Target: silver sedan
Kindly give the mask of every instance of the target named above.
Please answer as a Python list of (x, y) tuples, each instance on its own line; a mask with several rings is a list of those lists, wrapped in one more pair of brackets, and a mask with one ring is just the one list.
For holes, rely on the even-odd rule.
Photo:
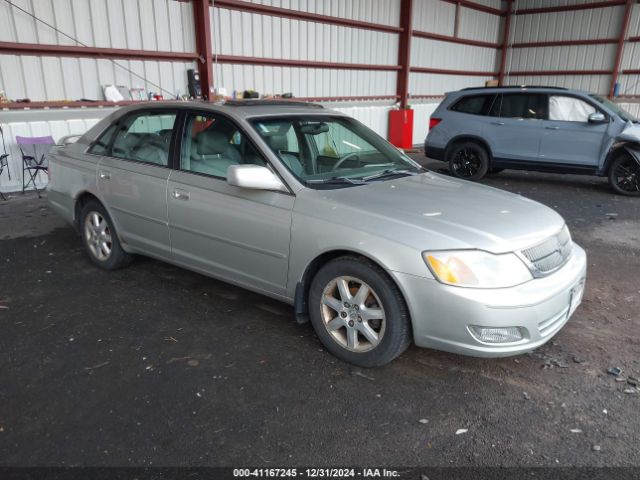
[(51, 156), (48, 198), (53, 208), (78, 229), (90, 260), (100, 268), (115, 269), (128, 265), (136, 255), (150, 256), (292, 304), (298, 322), (310, 321), (326, 348), (341, 359), (362, 366), (381, 366), (398, 356), (411, 344), (469, 355), (493, 357), (523, 353), (542, 345), (561, 329), (581, 302), (586, 276), (586, 253), (574, 243), (563, 219), (555, 211), (524, 197), (429, 172), (363, 125), (348, 116), (314, 105), (290, 102), (245, 101), (222, 104), (161, 102), (122, 108), (100, 122), (75, 143), (57, 147)]

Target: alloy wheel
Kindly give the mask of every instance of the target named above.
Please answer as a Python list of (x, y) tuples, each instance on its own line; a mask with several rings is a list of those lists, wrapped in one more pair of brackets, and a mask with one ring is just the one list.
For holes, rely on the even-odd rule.
[(456, 153), (453, 160), (453, 167), (456, 174), (462, 177), (473, 177), (482, 167), (482, 162), (477, 152), (470, 148), (463, 148)]
[(86, 242), (91, 253), (98, 261), (106, 261), (111, 255), (113, 246), (111, 232), (108, 223), (102, 214), (92, 210), (85, 218), (84, 227), (84, 233)]
[(369, 351), (378, 346), (385, 333), (386, 319), (383, 306), (377, 294), (368, 284), (354, 277), (340, 276), (330, 281), (324, 288), (321, 303), (321, 316), (325, 327), (333, 339), (342, 347), (348, 350), (361, 353)]
[(629, 157), (619, 163), (616, 167), (614, 173), (614, 179), (618, 187), (622, 190), (629, 193), (635, 193), (640, 192), (640, 166), (634, 159)]

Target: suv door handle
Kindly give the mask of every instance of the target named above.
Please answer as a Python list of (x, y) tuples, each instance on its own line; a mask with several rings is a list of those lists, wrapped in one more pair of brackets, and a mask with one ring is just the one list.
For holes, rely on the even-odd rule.
[(187, 191), (179, 189), (175, 189), (173, 192), (173, 197), (178, 200), (188, 201), (190, 198), (190, 193)]
[(556, 126), (545, 126), (545, 129), (554, 130), (559, 130), (560, 127)]
[(104, 170), (100, 170), (99, 173), (99, 177), (100, 179), (109, 180), (111, 177), (111, 173), (108, 171)]
[(491, 121), (492, 125), (503, 126), (504, 124), (504, 122), (496, 121), (497, 122), (492, 122)]

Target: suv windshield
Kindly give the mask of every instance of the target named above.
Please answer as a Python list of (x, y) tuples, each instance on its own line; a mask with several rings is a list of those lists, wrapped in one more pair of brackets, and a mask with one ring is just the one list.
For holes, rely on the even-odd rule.
[(287, 168), (299, 179), (311, 188), (330, 188), (345, 187), (421, 173), (424, 169), (404, 154), (357, 121), (346, 117), (312, 116), (296, 116), (259, 119), (252, 122), (255, 129)]
[(638, 121), (632, 114), (623, 109), (620, 105), (613, 102), (606, 98), (596, 95), (592, 94), (590, 97), (611, 110), (617, 114), (622, 120), (634, 122)]

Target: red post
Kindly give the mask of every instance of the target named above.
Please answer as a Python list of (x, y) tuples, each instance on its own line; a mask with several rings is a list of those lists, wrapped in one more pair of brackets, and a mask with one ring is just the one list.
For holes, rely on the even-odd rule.
[(609, 94), (609, 98), (612, 99), (614, 95), (615, 87), (618, 79), (622, 58), (624, 48), (625, 38), (627, 34), (633, 4), (633, 0), (627, 0), (625, 6), (624, 14), (620, 32), (618, 39), (618, 43), (614, 66), (611, 75), (611, 82)]
[(210, 100), (213, 88), (212, 47), (210, 20), (210, 7), (209, 0), (193, 0), (196, 50), (199, 58), (197, 62), (203, 97), (206, 100)]
[(409, 93), (408, 89), (409, 85), (410, 61), (410, 52), (413, 27), (412, 22), (412, 10), (413, 0), (401, 0), (400, 17), (400, 26), (403, 30), (399, 35), (398, 64), (400, 67), (397, 78), (397, 94), (400, 100), (400, 108), (403, 109), (407, 107)]
[(512, 0), (507, 0), (507, 4), (506, 13), (504, 17), (502, 45), (501, 51), (501, 55), (500, 68), (498, 78), (498, 83), (501, 87), (503, 85), (505, 73), (507, 58), (509, 37), (510, 35), (510, 24), (512, 12)]
[(401, 0), (400, 13), (400, 26), (403, 31), (399, 34), (398, 63), (399, 68), (397, 77), (396, 94), (399, 100), (400, 109), (389, 111), (389, 123), (388, 138), (391, 143), (400, 148), (412, 148), (413, 122), (413, 111), (408, 109), (409, 105), (409, 79), (411, 68), (410, 64), (411, 58), (410, 52), (413, 32), (412, 17), (412, 12), (413, 0)]

